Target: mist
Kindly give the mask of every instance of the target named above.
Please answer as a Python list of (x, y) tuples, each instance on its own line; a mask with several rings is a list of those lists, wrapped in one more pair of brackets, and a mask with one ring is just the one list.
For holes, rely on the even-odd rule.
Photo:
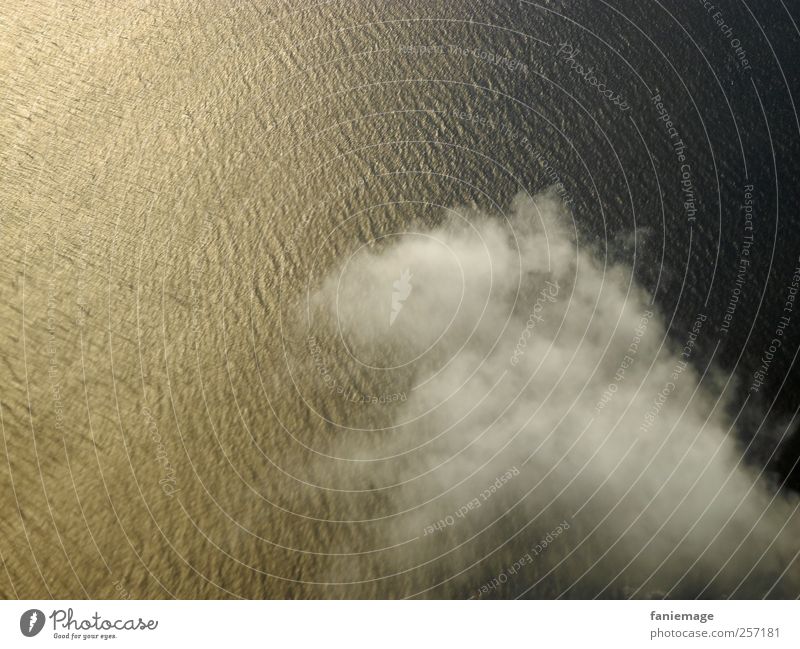
[(571, 213), (551, 191), (534, 197), (518, 195), (503, 217), (485, 215), (472, 207), (449, 210), (438, 227), (395, 234), (357, 251), (326, 277), (309, 302), (315, 328), (328, 350), (345, 356), (353, 376), (367, 377), (375, 393), (404, 393), (408, 398), (380, 411), (385, 421), (368, 433), (343, 430), (337, 438), (337, 454), (356, 485), (375, 490), (387, 541), (414, 541), (381, 565), (384, 573), (408, 574), (410, 594), (440, 592), (479, 597), (538, 596), (722, 597), (778, 596), (797, 592), (798, 502), (779, 491), (759, 469), (744, 464), (725, 375), (694, 360), (712, 327), (709, 316), (698, 312), (689, 331), (668, 331), (664, 317), (625, 265), (609, 263), (601, 249), (578, 240)]

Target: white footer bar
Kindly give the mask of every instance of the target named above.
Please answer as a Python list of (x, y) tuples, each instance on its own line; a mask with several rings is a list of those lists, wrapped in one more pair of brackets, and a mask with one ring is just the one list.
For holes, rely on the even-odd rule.
[(90, 646), (96, 643), (116, 647), (182, 647), (195, 642), (201, 646), (322, 647), (408, 648), (418, 646), (467, 647), (534, 647), (549, 646), (624, 647), (708, 646), (713, 647), (800, 647), (800, 604), (796, 601), (503, 601), (399, 601), (111, 601), (0, 601), (0, 643), (1, 647)]

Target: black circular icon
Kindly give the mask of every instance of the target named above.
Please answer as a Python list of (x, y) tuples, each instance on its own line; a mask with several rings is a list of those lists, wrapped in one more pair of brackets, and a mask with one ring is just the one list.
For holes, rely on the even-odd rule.
[(20, 622), (20, 629), (23, 635), (27, 637), (32, 637), (38, 634), (43, 628), (45, 621), (44, 613), (40, 610), (36, 609), (31, 609), (26, 611), (21, 615)]

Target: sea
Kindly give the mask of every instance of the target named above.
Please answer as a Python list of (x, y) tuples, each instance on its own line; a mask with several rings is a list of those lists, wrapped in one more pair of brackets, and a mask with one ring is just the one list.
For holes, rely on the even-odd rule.
[[(701, 316), (687, 360), (692, 384), (709, 393), (697, 412), (723, 417), (733, 465), (791, 504), (800, 488), (800, 437), (796, 431), (800, 305), (794, 306), (800, 263), (798, 219), (800, 162), (800, 6), (796, 2), (608, 1), (337, 0), (296, 2), (204, 0), (194, 2), (7, 0), (0, 11), (0, 373), (3, 447), (0, 475), (0, 596), (10, 598), (271, 598), (796, 596), (790, 576), (800, 577), (791, 551), (781, 556), (786, 573), (753, 560), (756, 579), (747, 582), (657, 570), (670, 551), (650, 542), (672, 518), (642, 507), (603, 535), (606, 508), (589, 498), (604, 480), (587, 481), (580, 497), (598, 516), (582, 525), (577, 509), (531, 491), (559, 462), (523, 465), (538, 442), (445, 473), (429, 442), (460, 419), (462, 407), (489, 420), (483, 399), (511, 366), (483, 377), (486, 384), (434, 421), (425, 408), (453, 402), (424, 387), (420, 359), (442, 369), (465, 348), (474, 356), (495, 349), (466, 336), (448, 348), (446, 326), (417, 350), (418, 337), (393, 349), (365, 334), (378, 290), (384, 334), (436, 325), (453, 295), (468, 305), (472, 289), (429, 261), (454, 257), (467, 277), (484, 263), (452, 222), (483, 237), (513, 238), (535, 214), (527, 200), (551, 201), (566, 250), (580, 251), (595, 273), (623, 286), (634, 308), (650, 312), (660, 348), (679, 357)], [(513, 403), (514, 411), (557, 421), (540, 393)], [(526, 318), (541, 287), (531, 269), (517, 274)], [(597, 293), (601, 332), (614, 330), (613, 299)], [(647, 520), (648, 530), (619, 552), (628, 525)], [(605, 370), (604, 387), (613, 383), (622, 356), (604, 356)], [(383, 276), (371, 271), (403, 251), (411, 256)], [(416, 312), (412, 301), (436, 285), (443, 292)], [(693, 435), (704, 428), (701, 415), (682, 425)], [(659, 560), (635, 571), (651, 551)], [(627, 349), (634, 329), (619, 330)], [(459, 396), (466, 383), (445, 382)], [(519, 339), (525, 319), (509, 335)]]

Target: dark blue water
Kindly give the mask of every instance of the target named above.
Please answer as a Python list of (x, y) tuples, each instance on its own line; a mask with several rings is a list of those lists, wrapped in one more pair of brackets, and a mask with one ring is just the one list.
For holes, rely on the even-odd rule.
[[(797, 407), (795, 388), (800, 377), (794, 360), (800, 316), (794, 317), (784, 331), (786, 344), (771, 364), (759, 392), (748, 390), (779, 322), (798, 261), (796, 225), (799, 122), (794, 101), (798, 87), (798, 32), (791, 6), (778, 2), (749, 7), (735, 2), (718, 3), (711, 11), (700, 2), (524, 2), (413, 6), (414, 22), (396, 24), (380, 41), (402, 49), (380, 72), (398, 82), (384, 90), (405, 109), (442, 111), (430, 120), (415, 112), (392, 120), (400, 134), (428, 142), (407, 144), (406, 155), (428, 157), (436, 170), (458, 168), (459, 183), (425, 178), (425, 193), (441, 205), (472, 201), (492, 211), (521, 189), (532, 192), (561, 181), (571, 207), (580, 244), (594, 246), (609, 262), (628, 264), (669, 322), (674, 336), (681, 340), (698, 313), (709, 314), (711, 326), (705, 328), (695, 361), (701, 369), (711, 360), (734, 377), (739, 403), (746, 401), (756, 423), (768, 416), (785, 424)], [(780, 451), (764, 430), (747, 451), (788, 477), (798, 450), (783, 432)], [(381, 20), (408, 17), (408, 5), (375, 8)], [(743, 428), (745, 448), (756, 433), (757, 423)], [(383, 93), (370, 90), (370, 102)], [(600, 94), (600, 82), (612, 93)]]

